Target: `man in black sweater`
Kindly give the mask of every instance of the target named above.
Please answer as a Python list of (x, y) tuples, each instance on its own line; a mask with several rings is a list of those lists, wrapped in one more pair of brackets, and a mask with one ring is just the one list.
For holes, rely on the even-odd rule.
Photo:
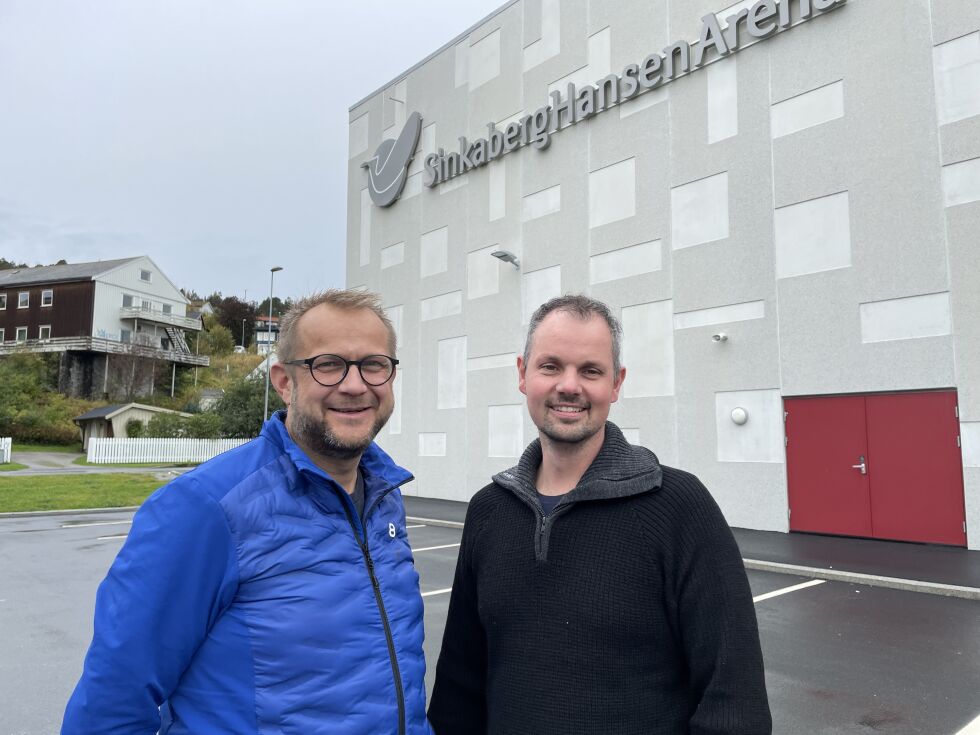
[(606, 305), (584, 296), (562, 296), (540, 306), (530, 322), (524, 354), (518, 358), (519, 385), (539, 434), (514, 468), (500, 473), (472, 499), (467, 514), (429, 715), (436, 735), (764, 735), (772, 732), (754, 607), (738, 548), (718, 507), (696, 476), (661, 465), (650, 450), (630, 445), (607, 416), (627, 373), (620, 363), (621, 327)]

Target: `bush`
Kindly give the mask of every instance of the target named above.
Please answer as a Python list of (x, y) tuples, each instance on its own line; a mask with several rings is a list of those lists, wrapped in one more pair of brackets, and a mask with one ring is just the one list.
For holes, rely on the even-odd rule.
[(202, 439), (215, 439), (221, 437), (221, 431), (222, 421), (220, 416), (211, 410), (193, 415), (187, 422), (187, 436), (191, 438)]
[(125, 429), (127, 438), (139, 438), (145, 435), (145, 427), (143, 422), (133, 417), (126, 422)]
[(171, 413), (156, 413), (147, 424), (144, 436), (155, 438), (177, 438), (185, 436), (187, 432), (187, 420), (179, 414)]
[[(214, 413), (221, 417), (221, 435), (230, 438), (253, 438), (259, 434), (263, 421), (265, 381), (264, 377), (253, 379), (244, 378), (228, 386), (225, 392), (214, 409)], [(285, 407), (281, 399), (270, 385), (269, 392), (269, 409), (270, 415), (275, 411)]]
[(80, 442), (80, 432), (73, 419), (102, 403), (66, 397), (56, 391), (57, 367), (57, 355), (45, 356), (27, 353), (21, 353), (0, 358), (0, 436), (11, 436), (15, 442), (70, 445)]

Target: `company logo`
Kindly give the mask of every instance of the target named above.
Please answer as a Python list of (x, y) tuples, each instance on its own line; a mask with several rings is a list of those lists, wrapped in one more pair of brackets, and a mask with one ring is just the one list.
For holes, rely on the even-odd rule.
[(612, 73), (594, 84), (587, 84), (580, 88), (568, 82), (564, 96), (558, 89), (550, 93), (551, 104), (543, 106), (500, 129), (492, 122), (487, 125), (488, 136), (472, 141), (460, 136), (458, 151), (439, 150), (426, 156), (423, 163), (423, 184), (430, 189), (526, 146), (544, 151), (549, 145), (553, 134), (631, 99), (645, 92), (659, 87), (817, 16), (842, 6), (847, 0), (757, 0), (752, 4), (739, 3), (737, 10), (722, 21), (714, 13), (703, 16), (700, 37), (695, 41), (680, 40), (659, 51), (653, 51), (640, 62), (626, 65), (619, 75)]
[(369, 179), (368, 189), (371, 198), (378, 207), (388, 207), (396, 201), (401, 193), (408, 175), (408, 168), (414, 156), (421, 130), (421, 115), (414, 111), (409, 116), (397, 139), (386, 139), (378, 147), (373, 157), (361, 165), (368, 169)]

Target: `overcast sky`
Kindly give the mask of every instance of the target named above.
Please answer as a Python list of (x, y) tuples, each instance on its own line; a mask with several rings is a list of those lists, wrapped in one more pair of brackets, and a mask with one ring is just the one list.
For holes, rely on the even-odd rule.
[(348, 108), (504, 4), (505, 0), (425, 0), (415, 3), (373, 0), (85, 0), (0, 0), (0, 257), (29, 263), (80, 262), (148, 254), (179, 287), (261, 300), (268, 294), (270, 266), (284, 267), (276, 277), (276, 294), (294, 296), (345, 283)]

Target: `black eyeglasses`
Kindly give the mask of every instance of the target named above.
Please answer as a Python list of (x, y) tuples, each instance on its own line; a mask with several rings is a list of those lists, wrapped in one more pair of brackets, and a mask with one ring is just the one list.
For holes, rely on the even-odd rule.
[(284, 363), (290, 365), (304, 365), (308, 367), (314, 380), (324, 387), (331, 387), (342, 383), (347, 376), (351, 366), (356, 366), (364, 383), (376, 387), (384, 384), (393, 378), (398, 360), (386, 355), (370, 355), (358, 360), (349, 360), (334, 354), (323, 354), (301, 360), (291, 360)]

